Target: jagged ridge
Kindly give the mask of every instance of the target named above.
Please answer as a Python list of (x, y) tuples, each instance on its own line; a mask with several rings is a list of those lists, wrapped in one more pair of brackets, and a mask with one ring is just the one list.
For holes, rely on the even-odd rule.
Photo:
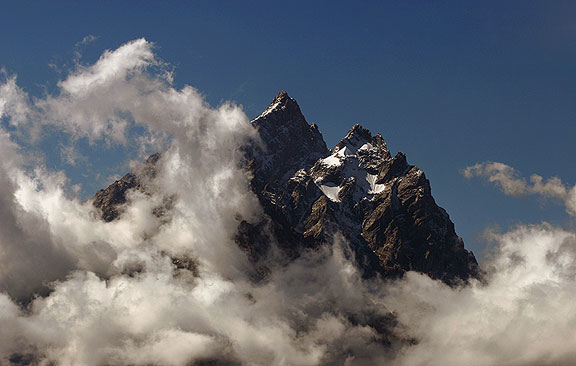
[[(329, 151), (317, 126), (307, 122), (295, 100), (282, 90), (274, 99), (268, 108), (251, 122), (259, 133), (262, 142), (245, 147), (247, 166), (253, 176), (251, 184), (267, 215), (265, 220), (257, 224), (240, 223), (237, 241), (256, 263), (264, 257), (272, 240), (278, 243), (290, 257), (296, 256), (302, 248), (323, 245), (332, 241), (336, 233), (342, 234), (350, 244), (359, 267), (365, 275), (397, 276), (412, 269), (452, 284), (480, 275), (474, 255), (465, 249), (447, 213), (434, 202), (428, 180), (420, 169), (407, 163), (405, 154), (399, 153), (392, 157), (381, 134), (374, 135), (357, 123), (333, 149)], [(125, 202), (128, 189), (143, 189), (136, 175), (131, 173), (95, 195), (94, 205), (100, 209), (104, 220), (109, 221), (119, 216), (118, 205)]]

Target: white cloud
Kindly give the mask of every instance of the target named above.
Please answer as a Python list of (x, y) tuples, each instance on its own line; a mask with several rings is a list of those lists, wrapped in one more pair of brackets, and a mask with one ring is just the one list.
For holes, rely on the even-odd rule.
[[(8, 134), (0, 129), (0, 181), (0, 245), (0, 291), (8, 291), (17, 299), (24, 299), (42, 288), (44, 282), (54, 280), (63, 277), (72, 266), (72, 260), (59, 244), (53, 240), (48, 224), (43, 217), (25, 209), (16, 197), (19, 192), (20, 182), (25, 181), (32, 185), (39, 184), (25, 177), (22, 170), (17, 167), (23, 162), (19, 155), (17, 146), (11, 142)], [(55, 183), (59, 176), (52, 176), (45, 184)]]
[[(120, 218), (110, 223), (99, 221), (90, 203), (83, 203), (69, 192), (67, 177), (27, 158), (4, 128), (0, 132), (0, 365), (16, 354), (34, 358), (40, 364), (78, 365), (125, 364), (187, 365), (218, 360), (222, 364), (271, 365), (389, 365), (491, 365), (562, 364), (576, 359), (573, 349), (576, 342), (573, 281), (576, 277), (576, 234), (548, 226), (522, 227), (505, 234), (493, 234), (499, 245), (487, 271), (487, 282), (454, 289), (421, 275), (411, 274), (399, 282), (364, 281), (349, 260), (345, 243), (337, 236), (333, 247), (310, 251), (288, 264), (268, 263), (272, 272), (263, 280), (253, 281), (254, 268), (233, 240), (239, 217), (254, 221), (263, 214), (241, 168), (239, 147), (256, 136), (241, 108), (227, 103), (212, 109), (192, 86), (176, 89), (154, 67), (161, 66), (150, 43), (141, 38), (106, 53), (92, 66), (81, 66), (60, 82), (60, 93), (31, 101), (12, 78), (0, 85), (0, 111), (18, 131), (49, 125), (74, 138), (85, 137), (104, 150), (109, 143), (134, 143), (142, 154), (148, 146), (165, 147), (156, 176), (147, 182), (148, 193), (132, 192)], [(576, 188), (568, 188), (558, 179), (544, 180), (538, 176), (523, 181), (510, 166), (493, 163), (466, 168), (467, 176), (485, 176), (511, 194), (540, 194), (565, 200), (568, 207), (576, 207)], [(198, 274), (175, 270), (169, 256), (189, 256), (198, 262)], [(151, 213), (169, 197), (174, 197), (174, 204), (167, 217), (159, 218)], [(42, 288), (51, 290), (32, 300), (26, 309), (15, 304), (18, 299), (28, 299)], [(134, 137), (129, 131), (136, 124), (147, 131)], [(398, 323), (393, 320), (390, 311), (395, 311)]]
[(514, 196), (533, 195), (539, 195), (550, 198), (557, 198), (563, 200), (566, 206), (567, 212), (576, 217), (576, 186), (572, 187), (565, 184), (558, 177), (553, 177), (546, 180), (539, 175), (535, 174), (531, 175), (528, 182), (525, 178), (520, 177), (518, 172), (512, 166), (497, 162), (486, 162), (477, 164), (465, 168), (462, 173), (466, 178), (479, 177), (485, 178), (490, 182), (496, 184), (505, 194)]
[(489, 281), (485, 284), (475, 282), (464, 288), (455, 290), (421, 275), (411, 273), (392, 287), (387, 304), (399, 315), (399, 320), (420, 343), (405, 348), (397, 359), (398, 365), (555, 365), (572, 364), (576, 358), (574, 347), (576, 340), (576, 310), (572, 305), (576, 299), (576, 294), (573, 289), (576, 276), (576, 234), (546, 225), (519, 228), (508, 233), (494, 236), (499, 243), (497, 252), (488, 266)]
[(66, 79), (60, 82), (59, 85), (63, 92), (73, 96), (80, 96), (88, 94), (96, 88), (101, 88), (118, 80), (125, 80), (129, 75), (157, 62), (152, 51), (152, 44), (142, 38), (125, 44), (113, 51), (106, 51), (94, 65), (85, 68), (81, 67)]
[[(340, 252), (313, 252), (286, 268), (278, 268), (268, 281), (253, 283), (254, 268), (234, 241), (239, 216), (252, 221), (262, 214), (248, 183), (248, 178), (240, 167), (240, 146), (257, 136), (240, 108), (227, 103), (212, 109), (191, 86), (176, 90), (160, 76), (145, 69), (157, 63), (149, 42), (140, 39), (104, 54), (94, 66), (80, 67), (60, 83), (60, 93), (28, 102), (27, 128), (49, 124), (76, 138), (85, 137), (105, 148), (110, 141), (149, 144), (159, 140), (167, 146), (157, 166), (158, 174), (148, 182), (148, 194), (133, 192), (121, 218), (108, 224), (96, 219), (93, 207), (68, 194), (65, 174), (48, 170), (41, 165), (27, 170), (24, 158), (6, 131), (2, 131), (4, 160), (2, 167), (0, 244), (0, 333), (0, 361), (5, 362), (14, 354), (32, 354), (44, 362), (54, 361), (62, 365), (147, 364), (186, 365), (194, 361), (218, 358), (225, 363), (317, 365), (328, 358), (337, 360), (353, 352), (366, 359), (386, 353), (377, 340), (383, 336), (367, 325), (366, 317), (386, 317), (387, 311), (363, 300), (367, 293), (358, 274)], [(198, 260), (198, 278), (186, 273), (176, 276), (168, 255), (188, 255)], [(47, 284), (51, 294), (35, 299), (26, 313), (11, 301), (29, 297)], [(167, 197), (176, 197), (168, 218), (159, 218), (151, 213)], [(132, 123), (144, 126), (151, 134), (135, 137), (125, 133)], [(5, 109), (6, 117), (16, 119), (18, 114)]]
[[(5, 117), (9, 117), (12, 124), (17, 126), (26, 123), (30, 116), (31, 112), (28, 106), (28, 96), (16, 83), (16, 76), (7, 77), (7, 78), (4, 82), (0, 84), (0, 120)], [(5, 74), (5, 70), (1, 70), (1, 74)]]

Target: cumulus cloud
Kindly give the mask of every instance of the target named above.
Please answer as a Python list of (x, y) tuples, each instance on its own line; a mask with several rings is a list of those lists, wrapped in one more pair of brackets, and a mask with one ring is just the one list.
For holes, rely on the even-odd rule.
[[(576, 277), (576, 232), (542, 223), (530, 226), (520, 225), (506, 233), (489, 232), (486, 236), (497, 244), (484, 266), (486, 277), (482, 282), (473, 280), (469, 285), (456, 289), (417, 273), (409, 273), (401, 280), (389, 285), (385, 303), (396, 315), (405, 337), (415, 339), (415, 344), (403, 347), (395, 357), (394, 364), (401, 365), (566, 365), (576, 363), (574, 348), (576, 341), (576, 312), (572, 306), (576, 295), (573, 290)], [(467, 178), (480, 176), (499, 186), (504, 193), (515, 196), (538, 195), (565, 200), (568, 213), (573, 214), (572, 197), (574, 189), (566, 185), (558, 178), (544, 179), (538, 175), (532, 175), (529, 180), (524, 179), (510, 166), (500, 163), (483, 163), (468, 167), (462, 171)]]
[(490, 278), (487, 284), (474, 282), (469, 286), (457, 290), (413, 272), (390, 288), (388, 306), (396, 312), (398, 319), (418, 342), (416, 345), (404, 348), (397, 360), (398, 365), (567, 365), (576, 362), (574, 347), (576, 340), (576, 310), (572, 305), (576, 299), (574, 284), (576, 277), (576, 233), (545, 225), (520, 227), (510, 232), (493, 236), (499, 243), (497, 251), (487, 267)]
[[(16, 168), (21, 162), (17, 146), (11, 142), (7, 133), (0, 129), (0, 153), (2, 157), (0, 164), (0, 220), (1, 224), (0, 229), (0, 290), (8, 291), (18, 300), (24, 299), (41, 290), (44, 283), (60, 278), (72, 267), (72, 260), (63, 248), (52, 238), (49, 226), (42, 216), (25, 210), (16, 197), (20, 193), (19, 186), (26, 179), (20, 170)], [(46, 184), (52, 184), (59, 177), (53, 176), (46, 180)]]
[[(242, 166), (240, 147), (257, 137), (240, 107), (227, 103), (214, 108), (206, 104), (200, 93), (189, 85), (175, 90), (151, 43), (141, 38), (105, 52), (94, 65), (79, 65), (59, 82), (57, 94), (30, 99), (11, 76), (0, 85), (0, 155), (0, 364), (115, 365), (380, 365), (488, 365), (563, 364), (574, 360), (576, 312), (571, 305), (575, 299), (571, 287), (576, 277), (576, 234), (549, 226), (520, 227), (508, 233), (492, 235), (499, 244), (487, 268), (487, 280), (456, 289), (412, 272), (396, 283), (362, 279), (350, 258), (350, 252), (342, 238), (335, 235), (332, 246), (311, 251), (288, 263), (267, 262), (270, 272), (264, 279), (255, 275), (255, 269), (234, 240), (239, 220), (256, 221), (263, 215)], [(89, 140), (94, 148), (107, 149), (114, 143), (134, 147), (143, 156), (153, 147), (163, 149), (154, 174), (145, 178), (146, 192), (132, 191), (120, 217), (109, 224), (100, 220), (90, 202), (81, 202), (64, 173), (48, 169), (38, 160), (31, 161), (12, 135), (45, 129), (63, 135), (64, 141)], [(573, 192), (557, 179), (524, 181), (503, 164), (469, 167), (465, 174), (491, 177), (508, 192), (516, 194), (541, 194), (576, 202)], [(78, 162), (76, 152), (63, 145), (63, 153), (70, 163)], [(176, 268), (172, 259), (190, 260), (190, 267)], [(165, 207), (164, 215), (153, 214), (158, 207)]]
[(539, 195), (550, 198), (557, 198), (565, 202), (567, 212), (576, 217), (576, 186), (571, 187), (563, 183), (561, 179), (557, 177), (553, 177), (546, 180), (541, 176), (536, 174), (531, 175), (528, 181), (520, 176), (518, 172), (511, 166), (498, 162), (486, 162), (477, 164), (465, 168), (462, 173), (466, 178), (481, 177), (498, 186), (506, 194), (514, 196), (535, 195)]
[[(136, 144), (144, 152), (150, 144), (166, 148), (156, 166), (156, 174), (146, 181), (147, 192), (132, 191), (121, 218), (107, 224), (99, 219), (90, 202), (83, 202), (68, 189), (70, 182), (63, 172), (53, 172), (37, 162), (30, 162), (5, 129), (1, 130), (3, 160), (0, 166), (1, 207), (0, 244), (0, 362), (55, 363), (62, 365), (140, 364), (185, 365), (197, 362), (219, 362), (223, 364), (288, 365), (315, 365), (330, 362), (378, 359), (389, 352), (384, 328), (375, 328), (371, 323), (391, 322), (388, 310), (369, 296), (371, 289), (362, 280), (338, 244), (334, 248), (311, 252), (288, 266), (277, 266), (267, 280), (254, 282), (254, 268), (233, 239), (240, 219), (252, 221), (263, 215), (256, 198), (251, 192), (246, 174), (241, 168), (241, 146), (257, 136), (240, 107), (227, 103), (215, 108), (208, 106), (194, 88), (173, 89), (148, 41), (140, 39), (104, 53), (94, 65), (79, 66), (60, 82), (58, 93), (41, 98), (28, 98), (10, 78), (2, 87), (2, 112), (6, 123), (23, 130), (50, 127), (72, 140), (86, 138), (104, 150), (112, 144)], [(171, 258), (192, 258), (193, 269), (175, 269)], [(154, 209), (169, 204), (165, 216), (154, 215)], [(133, 126), (142, 126), (146, 131), (136, 135), (130, 132)]]

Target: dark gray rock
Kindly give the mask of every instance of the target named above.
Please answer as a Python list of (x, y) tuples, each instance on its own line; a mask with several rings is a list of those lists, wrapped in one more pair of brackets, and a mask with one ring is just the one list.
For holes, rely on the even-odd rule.
[(160, 153), (155, 153), (148, 158), (144, 164), (135, 171), (124, 175), (121, 179), (116, 181), (106, 188), (98, 191), (92, 198), (93, 205), (98, 209), (101, 217), (104, 221), (109, 222), (114, 220), (119, 217), (123, 210), (123, 206), (127, 201), (127, 194), (129, 190), (135, 189), (145, 193), (146, 189), (146, 182), (153, 178), (156, 173), (155, 166), (160, 157)]
[(249, 164), (254, 176), (252, 183), (256, 191), (264, 190), (272, 194), (276, 194), (278, 189), (281, 189), (297, 170), (310, 168), (318, 159), (327, 155), (328, 150), (320, 132), (315, 124), (309, 125), (295, 100), (282, 90), (274, 99), (268, 108), (259, 116), (252, 121), (252, 125), (258, 130), (263, 144), (249, 146), (246, 153)]
[(251, 122), (259, 131), (264, 147), (251, 150), (249, 167), (254, 175), (253, 188), (273, 222), (276, 232), (291, 239), (291, 246), (315, 247), (333, 241), (336, 233), (342, 234), (349, 243), (359, 267), (365, 275), (398, 276), (407, 271), (418, 271), (452, 285), (480, 275), (479, 267), (472, 253), (465, 249), (462, 241), (455, 232), (454, 226), (445, 210), (439, 207), (432, 196), (429, 182), (421, 170), (407, 163), (406, 156), (400, 153), (392, 157), (381, 134), (374, 135), (357, 123), (332, 150), (328, 151), (315, 125), (308, 125), (296, 103), (286, 92), (280, 92), (263, 114)]
[[(274, 99), (268, 108), (251, 123), (258, 130), (261, 141), (245, 146), (246, 168), (252, 175), (252, 189), (257, 196), (266, 214), (262, 222), (253, 225), (241, 220), (236, 240), (264, 275), (268, 269), (257, 265), (266, 256), (271, 242), (277, 243), (288, 259), (297, 257), (303, 249), (332, 244), (337, 232), (345, 238), (360, 269), (365, 276), (381, 275), (385, 277), (399, 276), (408, 271), (418, 271), (453, 285), (481, 275), (474, 255), (465, 249), (462, 239), (455, 233), (454, 226), (445, 210), (437, 205), (432, 195), (429, 181), (420, 169), (407, 163), (406, 156), (400, 152), (392, 157), (381, 134), (374, 135), (357, 123), (333, 149), (329, 151), (316, 125), (307, 122), (295, 100), (282, 90)], [(139, 171), (128, 174), (94, 196), (94, 205), (100, 210), (103, 221), (111, 221), (118, 217), (126, 200), (126, 193), (132, 189), (146, 191), (146, 181), (155, 174), (154, 166), (160, 155), (152, 155)]]

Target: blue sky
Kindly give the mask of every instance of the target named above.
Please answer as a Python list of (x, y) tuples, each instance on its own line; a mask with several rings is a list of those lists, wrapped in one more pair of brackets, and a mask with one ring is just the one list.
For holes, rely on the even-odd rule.
[[(526, 176), (536, 172), (545, 177), (557, 176), (570, 185), (576, 184), (574, 164), (576, 128), (576, 77), (574, 69), (576, 54), (575, 2), (489, 1), (474, 4), (460, 1), (365, 2), (357, 4), (350, 2), (104, 2), (88, 5), (81, 2), (21, 2), (3, 5), (0, 14), (0, 65), (9, 74), (18, 74), (18, 84), (33, 97), (54, 91), (65, 70), (73, 65), (75, 50), (82, 53), (81, 63), (93, 63), (104, 50), (115, 48), (128, 41), (143, 37), (155, 43), (158, 56), (175, 67), (175, 86), (191, 85), (199, 89), (213, 106), (230, 99), (242, 105), (249, 118), (260, 114), (278, 91), (285, 90), (298, 101), (309, 122), (316, 122), (331, 147), (357, 122), (385, 137), (392, 152), (405, 151), (409, 162), (422, 168), (429, 178), (436, 201), (449, 212), (467, 246), (479, 254), (485, 246), (485, 240), (477, 238), (484, 228), (545, 221), (574, 228), (562, 206), (550, 200), (509, 197), (479, 179), (466, 180), (459, 171), (467, 166), (488, 160), (510, 164)], [(51, 151), (53, 141), (43, 141), (49, 167), (67, 170), (74, 183), (82, 183), (90, 193), (98, 182), (89, 173), (61, 164)], [(102, 156), (100, 152), (88, 157), (108, 160), (117, 174), (125, 173), (121, 149), (112, 149)], [(82, 47), (77, 43), (90, 34), (97, 38)]]

